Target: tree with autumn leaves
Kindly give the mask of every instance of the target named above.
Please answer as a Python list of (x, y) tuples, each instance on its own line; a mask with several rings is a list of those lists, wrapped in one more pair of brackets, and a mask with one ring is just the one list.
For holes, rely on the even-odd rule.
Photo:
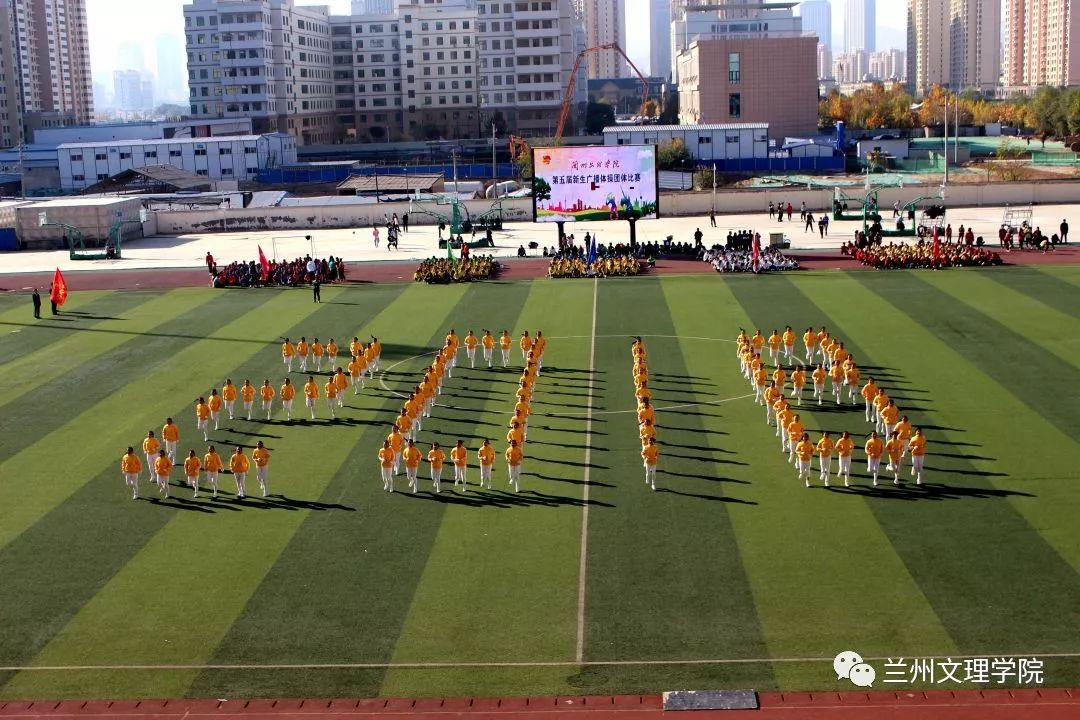
[[(900, 84), (875, 83), (850, 95), (842, 95), (834, 89), (819, 104), (819, 123), (824, 128), (833, 128), (838, 121), (844, 121), (846, 126), (853, 129), (904, 129), (943, 125), (946, 100), (949, 106), (949, 123), (955, 122), (954, 102), (956, 95), (935, 84), (915, 108), (916, 100)], [(1032, 98), (1020, 96), (1008, 101), (988, 100), (978, 93), (968, 92), (959, 95), (959, 119), (961, 125), (996, 123), (1019, 128), (1033, 128), (1036, 135), (1061, 136), (1080, 133), (1080, 89), (1040, 88)]]

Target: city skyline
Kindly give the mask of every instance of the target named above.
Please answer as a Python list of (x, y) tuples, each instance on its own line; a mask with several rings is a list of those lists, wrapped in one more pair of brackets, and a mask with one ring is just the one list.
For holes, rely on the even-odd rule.
[[(86, 0), (90, 40), (91, 68), (95, 82), (101, 82), (111, 87), (114, 70), (140, 69), (121, 67), (118, 57), (119, 48), (140, 46), (145, 64), (143, 70), (160, 78), (157, 38), (162, 35), (172, 35), (178, 38), (182, 49), (184, 35), (183, 8), (186, 0), (154, 0), (153, 4), (140, 0)], [(903, 2), (878, 2), (877, 7), (877, 44), (882, 49), (906, 47), (906, 16)], [(628, 22), (626, 30), (627, 45), (625, 49), (631, 60), (641, 68), (651, 68), (650, 24)], [(833, 47), (842, 47), (845, 0), (829, 0), (833, 9)], [(298, 0), (299, 5), (329, 5), (332, 14), (351, 14), (351, 0)], [(626, 0), (626, 18), (637, 18), (650, 15), (650, 0)], [(186, 80), (186, 57), (182, 54), (176, 59), (182, 66), (181, 77)], [(132, 27), (144, 29), (138, 36), (132, 36)]]

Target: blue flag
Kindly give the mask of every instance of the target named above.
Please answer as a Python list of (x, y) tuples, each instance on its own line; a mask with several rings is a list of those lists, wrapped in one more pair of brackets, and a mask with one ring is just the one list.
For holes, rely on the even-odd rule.
[(597, 240), (595, 234), (591, 239), (589, 245), (586, 249), (587, 254), (587, 258), (586, 262), (587, 266), (595, 264), (597, 257)]

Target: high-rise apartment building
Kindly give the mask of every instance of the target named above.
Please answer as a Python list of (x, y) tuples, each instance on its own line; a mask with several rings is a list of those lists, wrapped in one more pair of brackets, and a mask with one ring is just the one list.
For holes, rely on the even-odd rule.
[(915, 93), (924, 93), (936, 84), (958, 91), (970, 89), (990, 90), (998, 85), (1001, 65), (1001, 17), (999, 0), (908, 0), (907, 83)]
[(662, 77), (667, 83), (672, 80), (671, 25), (671, 0), (650, 0), (650, 75), (654, 77)]
[(31, 129), (89, 123), (93, 115), (93, 90), (90, 69), (85, 5), (84, 0), (0, 0), (0, 139), (6, 147), (23, 142)]
[(897, 49), (891, 49), (872, 53), (868, 56), (868, 67), (867, 74), (872, 80), (894, 82), (903, 82), (906, 78), (906, 57), (904, 51)]
[(362, 15), (387, 15), (393, 12), (394, 3), (393, 0), (352, 0), (351, 7), (351, 14), (355, 16)]
[(331, 142), (334, 134), (329, 20), (325, 7), (294, 6), (293, 0), (195, 0), (184, 7), (190, 109), (192, 116), (203, 118), (252, 117), (256, 133), (280, 131), (295, 135), (299, 144)]
[(845, 0), (844, 29), (844, 50), (849, 53), (859, 50), (873, 52), (876, 48), (875, 38), (876, 28), (876, 0)]
[(178, 35), (170, 33), (161, 33), (156, 36), (155, 41), (157, 76), (157, 89), (163, 101), (178, 102), (188, 96), (186, 78), (183, 43)]
[(1002, 75), (1004, 84), (1009, 87), (1064, 86), (1080, 86), (1080, 9), (1075, 0), (1005, 0), (1005, 49)]
[(819, 80), (826, 80), (834, 77), (833, 64), (833, 56), (829, 47), (823, 43), (819, 42), (817, 48), (817, 74)]
[(804, 35), (812, 35), (817, 37), (819, 42), (823, 44), (831, 51), (832, 47), (832, 9), (829, 0), (805, 0), (798, 5), (798, 13), (802, 20), (802, 31)]
[[(625, 0), (580, 0), (580, 5), (583, 15), (586, 47), (593, 47), (610, 43), (617, 43), (626, 52), (627, 46), (625, 33), (626, 23), (626, 13)], [(616, 53), (610, 52), (591, 53), (586, 59), (587, 78), (610, 78), (627, 76), (628, 67), (624, 59)]]

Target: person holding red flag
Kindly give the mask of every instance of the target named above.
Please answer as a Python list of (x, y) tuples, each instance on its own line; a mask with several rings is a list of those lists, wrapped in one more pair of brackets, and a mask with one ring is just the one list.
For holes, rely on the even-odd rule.
[(935, 227), (933, 231), (933, 257), (935, 269), (939, 268), (941, 265), (941, 242), (939, 232), (939, 228)]
[(59, 315), (58, 308), (64, 304), (68, 296), (68, 288), (61, 272), (58, 267), (54, 273), (54, 278), (50, 287), (51, 310), (53, 315)]
[(258, 257), (261, 268), (261, 280), (265, 283), (269, 280), (271, 267), (270, 263), (267, 259), (260, 245), (258, 248)]
[[(752, 269), (755, 274), (759, 272), (761, 246), (759, 233), (754, 233), (752, 248)], [(789, 216), (791, 211), (789, 210)]]

